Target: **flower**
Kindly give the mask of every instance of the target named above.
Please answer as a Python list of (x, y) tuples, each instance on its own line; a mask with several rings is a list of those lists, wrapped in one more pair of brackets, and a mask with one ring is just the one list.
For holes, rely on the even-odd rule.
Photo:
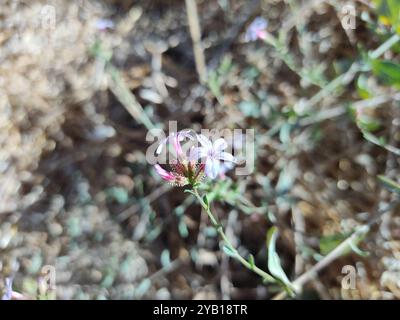
[(165, 170), (158, 164), (157, 163), (154, 167), (156, 171), (161, 177), (162, 178), (167, 181), (173, 181), (175, 178), (173, 174), (172, 173)]
[(162, 151), (164, 147), (171, 145), (173, 150), (176, 155), (176, 159), (174, 159), (168, 164), (169, 170), (164, 169), (158, 162), (154, 167), (156, 171), (160, 176), (163, 179), (175, 185), (182, 186), (189, 184), (195, 184), (203, 177), (204, 165), (196, 163), (198, 161), (190, 161), (186, 154), (182, 148), (181, 142), (186, 139), (191, 140), (195, 140), (195, 134), (190, 130), (184, 130), (171, 134), (160, 143), (156, 150), (156, 154), (159, 155)]
[(168, 145), (168, 143), (172, 143), (178, 157), (183, 155), (183, 151), (181, 146), (181, 142), (185, 140), (185, 139), (194, 140), (194, 136), (195, 136), (192, 130), (186, 129), (188, 130), (183, 130), (175, 133), (175, 132), (172, 133), (166, 138), (162, 141), (156, 150), (156, 154), (159, 155), (162, 151), (164, 147)]
[(199, 134), (201, 135), (197, 135), (197, 140), (200, 142), (201, 146), (191, 150), (190, 158), (192, 162), (203, 158), (205, 159), (205, 174), (209, 177), (214, 179), (221, 173), (226, 173), (221, 171), (226, 166), (220, 161), (225, 161), (229, 163), (235, 163), (236, 159), (229, 153), (224, 151), (228, 146), (227, 142), (222, 138), (217, 139), (213, 144), (205, 135)]
[(100, 31), (104, 31), (109, 29), (113, 29), (114, 28), (114, 24), (112, 20), (108, 19), (98, 19), (96, 22), (96, 26)]
[[(161, 154), (164, 148), (172, 147), (172, 151), (177, 156), (165, 166), (157, 163), (154, 167), (158, 175), (163, 179), (175, 185), (182, 186), (189, 184), (193, 186), (197, 184), (206, 175), (214, 180), (219, 175), (222, 179), (228, 170), (232, 169), (237, 160), (229, 153), (224, 151), (228, 146), (227, 142), (222, 138), (217, 139), (213, 144), (206, 136), (201, 134), (197, 135), (191, 130), (184, 130), (176, 133), (172, 133), (160, 143), (156, 150), (157, 155)], [(200, 147), (192, 145), (185, 153), (181, 144), (184, 140), (196, 141), (200, 143)]]
[(12, 289), (12, 279), (8, 277), (6, 278), (5, 279), (5, 293), (3, 295), (1, 300), (11, 300), (13, 292)]
[(245, 41), (248, 42), (258, 40), (258, 39), (265, 40), (266, 36), (266, 29), (268, 25), (268, 21), (262, 17), (258, 17), (254, 19), (254, 20), (249, 26), (245, 34)]

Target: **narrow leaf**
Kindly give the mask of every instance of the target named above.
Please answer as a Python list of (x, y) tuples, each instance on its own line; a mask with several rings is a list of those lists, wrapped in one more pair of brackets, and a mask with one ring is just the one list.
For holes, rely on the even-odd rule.
[(392, 180), (382, 175), (378, 175), (378, 178), (380, 181), (384, 186), (386, 188), (397, 193), (400, 193), (400, 184), (399, 184)]
[(252, 270), (254, 269), (255, 265), (254, 257), (251, 253), (248, 260), (248, 261), (250, 264)]
[(273, 227), (268, 231), (267, 236), (268, 258), (268, 268), (271, 273), (274, 277), (282, 282), (288, 290), (293, 291), (293, 287), (290, 281), (286, 275), (281, 265), (279, 256), (276, 251), (276, 242), (278, 235), (277, 227)]

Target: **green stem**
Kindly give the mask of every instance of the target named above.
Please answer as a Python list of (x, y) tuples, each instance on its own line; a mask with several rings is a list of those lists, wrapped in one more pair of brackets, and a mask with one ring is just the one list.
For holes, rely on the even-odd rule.
[(398, 35), (397, 33), (393, 35), (387, 40), (379, 47), (370, 54), (370, 58), (372, 59), (376, 59), (378, 58), (400, 40), (400, 35)]
[(211, 211), (209, 204), (206, 204), (203, 199), (198, 192), (197, 188), (193, 187), (193, 194), (195, 195), (199, 202), (206, 212), (214, 227), (228, 248), (233, 254), (233, 257), (237, 259), (240, 263), (248, 269), (252, 271), (262, 277), (265, 282), (276, 283), (276, 280), (272, 276), (253, 264), (252, 264), (240, 255), (237, 249), (235, 248), (227, 237), (222, 227), (217, 220)]

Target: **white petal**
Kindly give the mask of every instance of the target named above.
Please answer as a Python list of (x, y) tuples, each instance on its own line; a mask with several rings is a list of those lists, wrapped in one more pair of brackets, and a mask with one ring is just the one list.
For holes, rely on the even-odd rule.
[(220, 162), (216, 159), (209, 159), (211, 158), (207, 159), (205, 167), (205, 172), (207, 176), (213, 179), (214, 179), (218, 176), (220, 169)]
[(222, 138), (217, 139), (214, 143), (213, 148), (217, 153), (221, 152), (228, 147), (228, 145), (226, 141)]
[(188, 130), (183, 130), (179, 132), (178, 133), (179, 140), (182, 141), (186, 138), (190, 140), (194, 140), (193, 133), (192, 135), (192, 130), (190, 129), (186, 129)]
[(217, 159), (226, 161), (236, 163), (237, 161), (235, 157), (229, 153), (225, 152), (220, 152), (222, 153), (218, 153), (216, 156)]
[(159, 155), (162, 151), (163, 148), (166, 144), (168, 140), (168, 136), (167, 138), (164, 138), (159, 145), (156, 150), (156, 154)]
[(209, 150), (212, 149), (212, 144), (210, 140), (205, 136), (201, 134), (200, 134), (196, 136), (198, 137), (197, 138), (201, 145), (205, 148)]
[(205, 148), (201, 147), (196, 147), (198, 148), (192, 148), (190, 151), (189, 160), (191, 161), (195, 161), (199, 160), (199, 159), (207, 156), (207, 150)]

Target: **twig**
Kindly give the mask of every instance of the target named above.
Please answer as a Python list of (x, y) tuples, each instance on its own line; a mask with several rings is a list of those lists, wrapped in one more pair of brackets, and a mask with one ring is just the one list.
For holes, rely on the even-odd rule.
[(303, 215), (301, 211), (295, 206), (292, 207), (292, 212), (294, 227), (295, 228), (294, 235), (295, 248), (296, 252), (295, 263), (295, 273), (297, 277), (303, 271), (304, 267), (304, 261), (302, 253), (302, 249), (304, 246), (304, 240), (303, 235), (305, 231), (305, 223)]
[[(378, 215), (367, 224), (361, 226), (350, 236), (340, 244), (321, 260), (310, 269), (294, 281), (292, 283), (296, 293), (300, 292), (303, 286), (309, 281), (316, 277), (319, 271), (320, 271), (329, 265), (334, 261), (340, 257), (355, 243), (362, 237), (366, 235), (369, 231), (371, 226), (383, 218), (385, 214), (389, 213), (392, 208), (397, 204), (397, 202), (393, 202), (383, 209), (377, 212)], [(281, 300), (285, 298), (287, 293), (283, 291), (275, 296), (272, 300)]]
[[(348, 238), (339, 245), (320, 261), (316, 264), (309, 270), (295, 280), (292, 284), (296, 291), (296, 292), (300, 292), (305, 283), (306, 283), (312, 279), (316, 276), (318, 272), (326, 267), (339, 257), (343, 255), (344, 252), (348, 250), (351, 245), (361, 236), (366, 234), (369, 230), (369, 226), (362, 226), (357, 230)], [(287, 294), (286, 292), (282, 292), (275, 296), (272, 300), (281, 300), (285, 298)]]
[[(306, 126), (321, 122), (330, 119), (338, 117), (343, 115), (347, 113), (347, 108), (343, 105), (339, 105), (329, 109), (320, 111), (320, 112), (312, 116), (299, 120), (299, 126)], [(400, 93), (392, 95), (382, 95), (378, 96), (368, 99), (357, 101), (352, 104), (353, 109), (364, 108), (375, 108), (385, 103), (393, 100), (400, 101)]]
[(121, 76), (119, 71), (113, 66), (109, 64), (108, 69), (112, 80), (110, 88), (112, 92), (134, 119), (141, 123), (149, 130), (155, 128), (154, 124), (153, 124), (144, 111), (142, 107), (133, 94), (129, 89), (124, 81)]
[(197, 7), (195, 0), (185, 0), (187, 12), (189, 27), (193, 45), (194, 55), (196, 66), (197, 71), (201, 82), (205, 82), (207, 78), (207, 73), (204, 54), (202, 45), (201, 40), (201, 36), (200, 25), (198, 16)]

